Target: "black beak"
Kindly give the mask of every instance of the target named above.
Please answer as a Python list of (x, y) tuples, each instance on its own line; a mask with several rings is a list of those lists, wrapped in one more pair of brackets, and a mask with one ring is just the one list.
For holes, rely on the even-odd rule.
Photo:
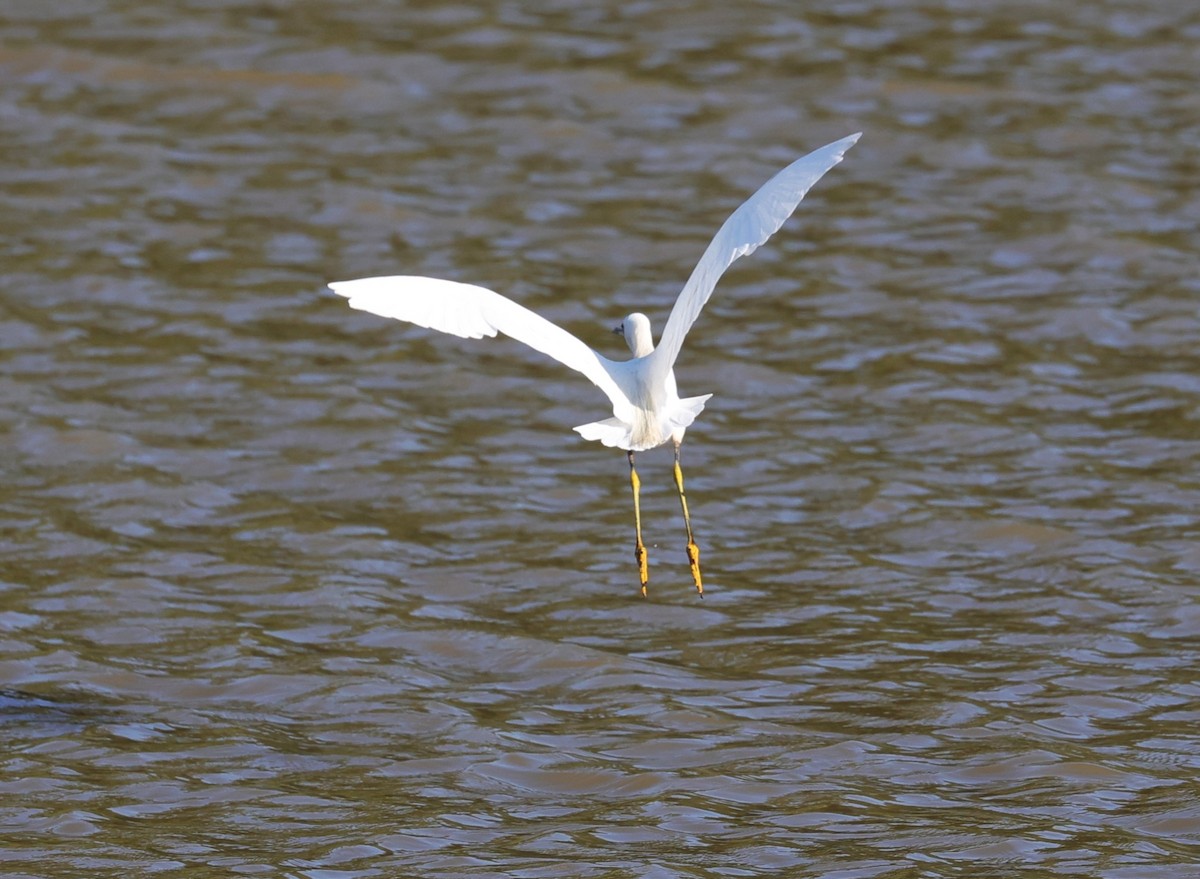
[(613, 328), (612, 331), (613, 334), (623, 335), (624, 331), (624, 327), (623, 323)]

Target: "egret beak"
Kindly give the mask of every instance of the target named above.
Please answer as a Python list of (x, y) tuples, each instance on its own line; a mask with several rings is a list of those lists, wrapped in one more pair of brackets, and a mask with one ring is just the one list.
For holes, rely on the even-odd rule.
[(616, 326), (612, 329), (612, 334), (623, 335), (624, 333), (624, 327), (623, 323)]

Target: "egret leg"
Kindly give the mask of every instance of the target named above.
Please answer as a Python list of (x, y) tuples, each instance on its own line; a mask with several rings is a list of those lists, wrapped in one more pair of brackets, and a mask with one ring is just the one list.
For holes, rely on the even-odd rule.
[(674, 445), (675, 458), (674, 469), (674, 476), (684, 517), (687, 534), (687, 552), (691, 573), (698, 593), (703, 597), (703, 588), (699, 563), (699, 549), (694, 540), (684, 488), (683, 476), (680, 464), (680, 445), (677, 441)]
[(634, 465), (634, 452), (628, 451), (628, 458), (630, 469), (630, 478), (633, 494), (635, 518), (635, 528), (636, 538), (635, 557), (638, 565), (642, 596), (645, 597), (647, 593), (648, 571), (648, 559), (646, 549), (642, 541), (640, 515), (640, 479), (637, 474)]

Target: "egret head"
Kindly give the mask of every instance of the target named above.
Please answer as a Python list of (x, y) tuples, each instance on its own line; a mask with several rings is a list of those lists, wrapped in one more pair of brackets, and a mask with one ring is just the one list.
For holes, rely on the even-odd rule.
[(649, 319), (642, 313), (631, 313), (625, 317), (621, 324), (613, 328), (613, 332), (623, 336), (631, 351), (635, 357), (643, 357), (653, 352), (654, 346)]

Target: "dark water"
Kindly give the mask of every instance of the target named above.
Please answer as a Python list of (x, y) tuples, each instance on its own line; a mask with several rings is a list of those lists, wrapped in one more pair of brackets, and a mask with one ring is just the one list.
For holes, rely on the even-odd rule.
[[(9, 5), (0, 15), (0, 476), (0, 874), (5, 875), (700, 877), (1200, 876), (1199, 610), (1200, 244), (1200, 17), (1185, 3), (1008, 4), (991, 10), (965, 3), (550, 4), (75, 2)], [(702, 603), (691, 590), (667, 451), (641, 456), (651, 599), (638, 598), (625, 459), (568, 430), (609, 412), (587, 383), (509, 341), (460, 342), (352, 312), (321, 287), (326, 280), (405, 271), (493, 285), (615, 355), (614, 320), (639, 307), (660, 325), (690, 267), (728, 211), (790, 158), (858, 129), (866, 134), (771, 244), (731, 270), (691, 335), (677, 371), (684, 394), (717, 393), (684, 445), (688, 490), (709, 587)]]

